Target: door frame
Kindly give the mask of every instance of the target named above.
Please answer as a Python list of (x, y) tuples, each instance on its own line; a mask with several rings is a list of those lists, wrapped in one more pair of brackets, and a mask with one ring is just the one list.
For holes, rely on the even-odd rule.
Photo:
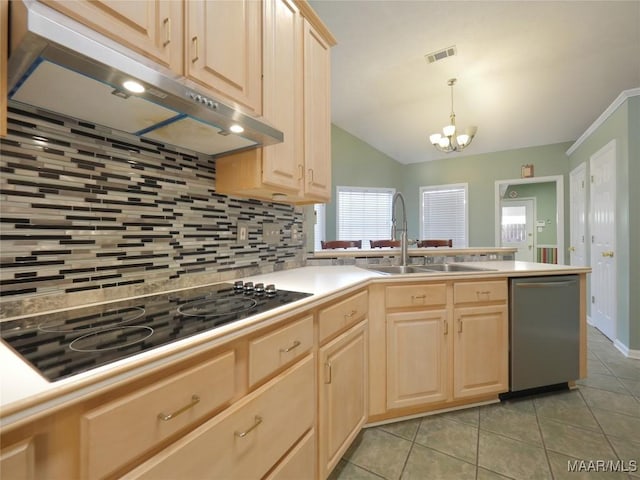
[(594, 219), (594, 214), (593, 209), (594, 205), (593, 184), (591, 180), (593, 177), (593, 164), (600, 161), (606, 155), (612, 153), (614, 162), (613, 179), (614, 186), (613, 207), (614, 212), (613, 219), (614, 227), (612, 231), (612, 247), (615, 253), (612, 261), (613, 277), (611, 280), (613, 286), (611, 302), (613, 311), (612, 338), (602, 330), (603, 324), (599, 320), (594, 312), (593, 308), (590, 308), (589, 322), (614, 343), (614, 346), (618, 341), (617, 333), (618, 329), (618, 280), (617, 276), (618, 268), (618, 255), (617, 246), (618, 234), (617, 230), (618, 214), (616, 206), (616, 199), (615, 192), (618, 181), (617, 162), (617, 150), (618, 148), (616, 139), (612, 139), (589, 157), (589, 176), (588, 180), (589, 188), (588, 216), (589, 226), (589, 236), (591, 240), (589, 243), (589, 265), (592, 269), (590, 281), (590, 287), (591, 303), (593, 307), (593, 286), (594, 280), (597, 276), (597, 252), (593, 243), (594, 229), (593, 225)]
[(505, 190), (508, 185), (556, 182), (556, 202), (557, 234), (558, 264), (563, 266), (565, 259), (565, 235), (564, 192), (564, 176), (560, 175), (540, 177), (495, 180), (494, 209), (494, 223), (495, 227), (494, 234), (494, 245), (499, 247), (501, 236), (501, 196), (502, 186)]

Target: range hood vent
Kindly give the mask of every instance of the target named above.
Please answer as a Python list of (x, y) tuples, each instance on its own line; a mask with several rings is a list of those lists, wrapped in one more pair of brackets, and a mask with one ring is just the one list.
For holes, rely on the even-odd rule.
[[(29, 105), (164, 143), (186, 148), (209, 155), (219, 155), (283, 142), (283, 133), (273, 127), (198, 90), (195, 84), (186, 79), (97, 33), (81, 24), (34, 0), (25, 0), (24, 24), (16, 27), (24, 32), (18, 45), (13, 45), (8, 64), (8, 78), (9, 100)], [(144, 85), (144, 93), (130, 93), (121, 86), (130, 79)], [(233, 126), (240, 126), (244, 131), (240, 134), (232, 133)]]

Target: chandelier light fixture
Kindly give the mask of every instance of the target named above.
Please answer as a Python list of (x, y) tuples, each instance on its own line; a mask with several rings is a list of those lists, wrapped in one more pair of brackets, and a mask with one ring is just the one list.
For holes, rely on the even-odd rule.
[(439, 150), (446, 153), (460, 151), (467, 147), (472, 141), (477, 131), (477, 127), (473, 126), (466, 128), (465, 133), (459, 134), (455, 123), (455, 115), (453, 107), (453, 88), (457, 79), (453, 78), (448, 80), (447, 84), (451, 87), (451, 105), (450, 124), (443, 128), (443, 133), (433, 133), (429, 138), (431, 143)]

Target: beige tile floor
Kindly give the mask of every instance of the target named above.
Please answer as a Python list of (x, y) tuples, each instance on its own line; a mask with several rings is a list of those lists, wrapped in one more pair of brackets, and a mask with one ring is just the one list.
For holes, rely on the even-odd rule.
[[(453, 412), (445, 413), (364, 429), (330, 476), (330, 480), (460, 479), (484, 480), (497, 479), (580, 479), (619, 478), (636, 480), (640, 478), (640, 360), (626, 358), (596, 329), (589, 327), (588, 377), (574, 390), (534, 396)], [(568, 463), (575, 460), (594, 461), (625, 461), (617, 465), (630, 468), (635, 460), (638, 466), (637, 472), (568, 472)]]

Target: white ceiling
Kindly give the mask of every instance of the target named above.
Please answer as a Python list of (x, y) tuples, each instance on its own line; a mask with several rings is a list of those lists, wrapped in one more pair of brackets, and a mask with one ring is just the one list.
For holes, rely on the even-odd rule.
[[(622, 1), (496, 1), (310, 0), (312, 6), (339, 42), (332, 50), (332, 119), (335, 124), (403, 164), (576, 140), (616, 98), (623, 91), (640, 86), (640, 0)], [(428, 140), (429, 134), (439, 132), (449, 121), (450, 95), (447, 79), (458, 78), (454, 91), (454, 107), (458, 128), (476, 124), (479, 133), (465, 152), (446, 154), (437, 151)], [(453, 45), (457, 47), (457, 55), (432, 64), (424, 59), (425, 54)]]

